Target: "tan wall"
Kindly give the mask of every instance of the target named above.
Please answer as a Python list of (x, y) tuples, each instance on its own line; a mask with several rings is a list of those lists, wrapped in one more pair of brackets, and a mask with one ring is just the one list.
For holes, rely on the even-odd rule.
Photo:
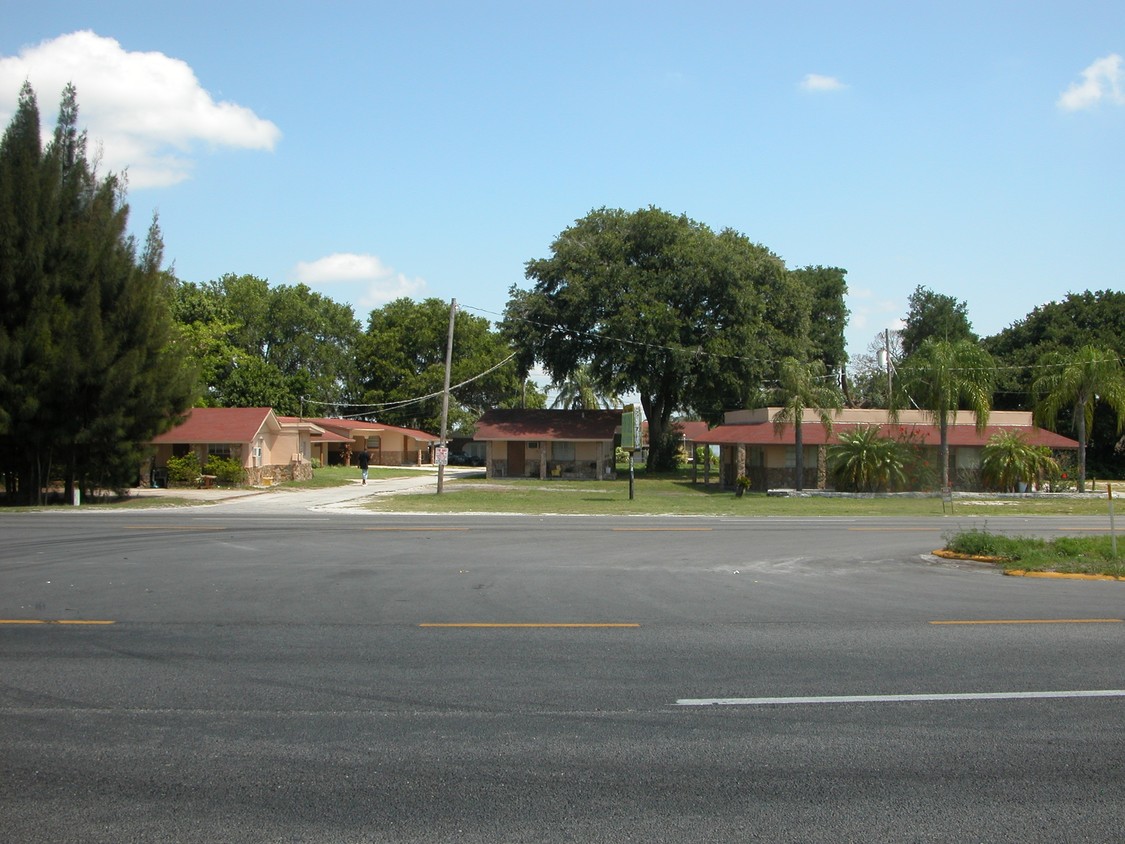
[[(834, 422), (844, 424), (886, 424), (894, 422), (885, 409), (866, 409), (846, 408), (833, 414)], [(724, 416), (724, 422), (730, 424), (746, 424), (773, 421), (780, 407), (766, 407), (747, 410), (729, 411)], [(989, 424), (1004, 427), (1033, 427), (1033, 417), (1031, 411), (992, 411), (989, 416)], [(923, 424), (932, 424), (931, 420), (920, 410), (902, 410), (899, 414), (896, 424), (904, 425)], [(956, 424), (974, 424), (973, 413), (963, 410), (956, 417)], [(819, 414), (813, 410), (806, 409), (802, 421), (819, 423)]]
[[(301, 440), (299, 431), (283, 431), (274, 435), (267, 433), (262, 435), (262, 454), (259, 465), (286, 465), (290, 463), (294, 455), (302, 453)], [(247, 468), (254, 467), (254, 461), (251, 455), (242, 462)]]

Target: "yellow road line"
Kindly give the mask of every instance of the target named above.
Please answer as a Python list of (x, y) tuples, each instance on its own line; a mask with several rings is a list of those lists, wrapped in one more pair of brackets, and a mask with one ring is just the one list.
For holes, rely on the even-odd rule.
[(55, 619), (0, 619), (0, 624), (5, 625), (44, 625), (48, 624), (63, 625), (114, 625), (116, 622), (112, 620), (77, 620)]
[(367, 527), (362, 530), (369, 531), (392, 532), (465, 532), (472, 529), (465, 527)]
[(988, 620), (960, 620), (930, 621), (931, 625), (995, 625), (1018, 624), (1073, 624), (1096, 623), (1121, 623), (1125, 620), (1118, 618), (1089, 618), (1087, 619), (1028, 619)]
[(615, 532), (710, 532), (713, 528), (705, 527), (677, 527), (673, 528), (611, 528)]
[(458, 622), (456, 623), (421, 623), (418, 627), (427, 628), (639, 628), (641, 624), (635, 623), (497, 623), (475, 622)]

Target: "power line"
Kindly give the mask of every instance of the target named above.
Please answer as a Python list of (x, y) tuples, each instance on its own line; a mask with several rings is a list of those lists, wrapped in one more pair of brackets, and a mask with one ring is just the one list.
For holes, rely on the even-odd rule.
[[(365, 404), (322, 401), (310, 399), (304, 399), (309, 404), (349, 408), (366, 408), (370, 411), (377, 410), (397, 409), (426, 401), (443, 395), (444, 389), (429, 394), (404, 400), (374, 404)], [(449, 388), (451, 392), (476, 381), (499, 369), (516, 357), (516, 353), (512, 353), (508, 357), (486, 370)], [(368, 412), (360, 412), (355, 414), (343, 415), (336, 418), (347, 419), (357, 418), (368, 414)]]

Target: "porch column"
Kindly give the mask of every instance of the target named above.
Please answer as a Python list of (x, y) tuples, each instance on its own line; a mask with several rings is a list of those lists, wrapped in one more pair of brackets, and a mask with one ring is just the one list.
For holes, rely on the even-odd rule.
[(736, 477), (731, 481), (736, 482), (738, 477), (746, 474), (746, 448), (745, 444), (740, 443), (736, 446), (735, 467)]
[(817, 448), (817, 488), (823, 490), (827, 488), (827, 446), (821, 443)]
[(548, 456), (551, 450), (552, 441), (547, 440), (540, 440), (540, 460), (539, 475), (541, 481), (547, 479), (547, 464)]

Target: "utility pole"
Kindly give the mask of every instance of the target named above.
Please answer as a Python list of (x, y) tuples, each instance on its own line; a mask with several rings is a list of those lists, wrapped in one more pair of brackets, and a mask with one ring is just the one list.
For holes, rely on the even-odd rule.
[(889, 329), (885, 329), (885, 350), (888, 385), (888, 402), (892, 401), (893, 389), (893, 366), (891, 356), (889, 333)]
[(452, 299), (451, 303), (448, 332), (444, 379), (444, 386), (439, 450), (437, 455), (438, 471), (437, 494), (442, 494), (444, 482), (444, 470), (448, 460), (447, 432), (452, 353), (454, 333), (455, 318), (457, 307), (456, 299)]
[(890, 347), (889, 329), (884, 329), (884, 348), (880, 350), (877, 356), (879, 364), (885, 366), (888, 384), (888, 391), (887, 400), (889, 409), (892, 402), (893, 380), (893, 366), (891, 358)]

